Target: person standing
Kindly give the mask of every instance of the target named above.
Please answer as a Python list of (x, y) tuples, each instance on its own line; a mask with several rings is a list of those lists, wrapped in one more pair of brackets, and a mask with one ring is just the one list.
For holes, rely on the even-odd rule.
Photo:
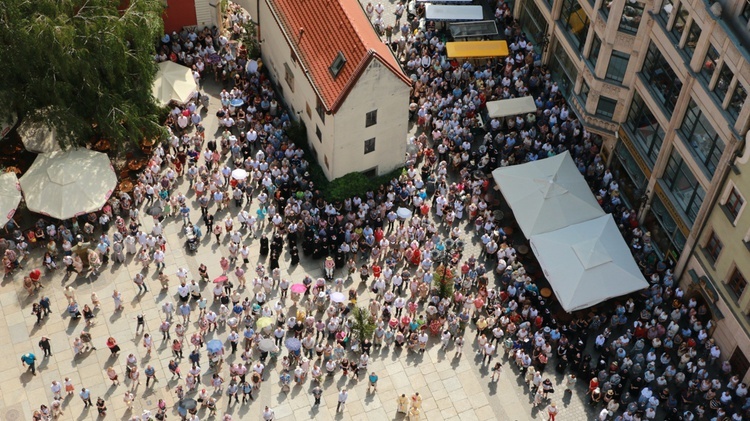
[(24, 367), (28, 366), (27, 371), (30, 370), (35, 377), (36, 375), (36, 371), (35, 364), (36, 358), (34, 354), (32, 353), (27, 353), (22, 355), (21, 360)]
[(369, 376), (368, 394), (370, 392), (370, 388), (372, 388), (374, 392), (377, 392), (377, 385), (378, 377), (375, 372), (372, 372)]
[(339, 393), (338, 396), (338, 402), (336, 412), (340, 412), (343, 406), (344, 408), (348, 397), (348, 393), (346, 389), (347, 388), (342, 388)]
[(555, 418), (558, 413), (559, 412), (555, 402), (552, 402), (547, 408), (548, 415), (549, 417), (549, 421), (555, 421)]
[(266, 406), (263, 412), (262, 416), (264, 421), (271, 421), (273, 420), (275, 415), (274, 411), (267, 406)]
[(316, 385), (316, 387), (311, 392), (315, 399), (314, 406), (315, 404), (315, 406), (320, 404), (320, 400), (323, 392), (321, 387), (319, 386), (321, 385)]
[(144, 372), (146, 376), (146, 387), (149, 387), (150, 382), (153, 380), (154, 384), (159, 381), (158, 380), (155, 376), (155, 369), (152, 365), (148, 365), (144, 371)]
[(89, 406), (93, 406), (90, 395), (90, 391), (84, 387), (79, 394), (80, 397), (84, 403), (84, 408), (88, 408)]
[(52, 355), (51, 350), (51, 346), (49, 340), (46, 336), (42, 336), (38, 344), (41, 349), (43, 350), (44, 356), (45, 357), (53, 356)]
[(397, 413), (400, 413), (407, 414), (408, 412), (409, 399), (407, 398), (405, 394), (402, 394), (397, 400)]

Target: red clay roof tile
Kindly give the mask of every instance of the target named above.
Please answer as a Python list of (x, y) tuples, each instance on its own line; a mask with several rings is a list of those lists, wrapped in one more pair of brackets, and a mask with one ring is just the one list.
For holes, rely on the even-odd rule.
[[(358, 0), (266, 0), (272, 10), (281, 22), (282, 29), (305, 68), (309, 70), (309, 76), (321, 100), (328, 111), (336, 112), (343, 102), (349, 92), (372, 59), (377, 59), (408, 85), (412, 82), (404, 73), (387, 45), (381, 41), (364, 12)], [(344, 54), (346, 62), (336, 77), (328, 70), (340, 51)]]

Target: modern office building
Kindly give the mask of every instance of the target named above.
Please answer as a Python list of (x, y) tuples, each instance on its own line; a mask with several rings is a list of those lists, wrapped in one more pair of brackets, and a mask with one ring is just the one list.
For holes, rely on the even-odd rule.
[(513, 7), (524, 31), (541, 48), (542, 58), (560, 82), (560, 87), (588, 130), (603, 136), (602, 154), (617, 177), (624, 200), (638, 213), (645, 230), (649, 231), (659, 255), (676, 262), (676, 274), (691, 294), (700, 294), (710, 304), (714, 319), (714, 334), (725, 355), (742, 374), (747, 372), (750, 349), (748, 314), (750, 310), (750, 292), (745, 291), (745, 276), (750, 276), (749, 215), (742, 215), (746, 198), (750, 199), (750, 166), (745, 166), (745, 138), (750, 122), (750, 102), (746, 101), (750, 82), (750, 30), (750, 0), (521, 0)]

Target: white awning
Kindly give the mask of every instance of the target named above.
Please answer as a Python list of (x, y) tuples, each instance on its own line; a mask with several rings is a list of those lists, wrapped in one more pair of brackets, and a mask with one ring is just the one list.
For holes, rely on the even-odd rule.
[(487, 111), (490, 118), (500, 118), (522, 114), (535, 113), (537, 109), (535, 102), (532, 96), (523, 96), (525, 97), (513, 98), (504, 100), (492, 101), (486, 103)]
[(443, 5), (427, 4), (425, 7), (425, 17), (427, 20), (438, 21), (477, 21), (483, 19), (483, 11), (482, 6), (476, 5)]

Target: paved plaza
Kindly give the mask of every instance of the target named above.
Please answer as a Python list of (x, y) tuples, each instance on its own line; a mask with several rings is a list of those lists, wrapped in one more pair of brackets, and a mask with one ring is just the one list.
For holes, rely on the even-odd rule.
[[(171, 380), (167, 365), (172, 356), (168, 341), (161, 341), (159, 326), (162, 319), (161, 306), (166, 301), (177, 303), (177, 268), (186, 267), (194, 279), (198, 279), (198, 265), (206, 263), (211, 280), (221, 274), (219, 259), (227, 253), (228, 238), (224, 235), (220, 244), (206, 231), (196, 254), (186, 254), (180, 217), (166, 219), (164, 232), (167, 244), (165, 273), (172, 279), (169, 291), (161, 291), (154, 264), (146, 273), (149, 291), (141, 295), (132, 280), (143, 267), (129, 255), (126, 264), (107, 263), (99, 276), (66, 278), (64, 268), (44, 274), (42, 291), (30, 298), (22, 286), (22, 278), (33, 268), (42, 268), (42, 250), (36, 249), (23, 263), (25, 268), (4, 279), (0, 287), (0, 309), (4, 317), (0, 325), (0, 341), (4, 346), (6, 358), (0, 360), (0, 420), (30, 420), (35, 409), (52, 401), (50, 382), (70, 377), (77, 391), (64, 399), (64, 419), (97, 419), (96, 408), (86, 409), (78, 396), (81, 386), (90, 389), (92, 400), (102, 396), (109, 409), (107, 418), (126, 420), (147, 410), (154, 411), (160, 398), (166, 400), (170, 419), (177, 419), (175, 387), (185, 381)], [(319, 407), (313, 407), (313, 381), (309, 378), (300, 386), (293, 386), (288, 394), (281, 392), (279, 363), (267, 362), (264, 383), (255, 401), (247, 405), (235, 403), (228, 407), (226, 395), (219, 397), (216, 420), (226, 411), (241, 420), (260, 420), (264, 406), (272, 407), (278, 420), (330, 419), (363, 420), (402, 419), (404, 415), (396, 414), (397, 396), (419, 392), (423, 399), (422, 420), (547, 420), (545, 405), (535, 408), (514, 364), (501, 357), (505, 367), (498, 382), (492, 382), (490, 368), (481, 364), (481, 357), (476, 354), (474, 328), (469, 327), (463, 356), (455, 359), (453, 347), (441, 351), (437, 338), (432, 337), (424, 355), (393, 347), (374, 348), (368, 371), (379, 374), (378, 392), (368, 393), (366, 375), (360, 381), (341, 377), (325, 378), (323, 400)], [(79, 305), (91, 304), (91, 294), (95, 292), (103, 303), (90, 330), (96, 349), (73, 358), (72, 340), (86, 327), (83, 319), (72, 320), (67, 313), (63, 288), (69, 285), (75, 288)], [(564, 394), (560, 376), (549, 373), (557, 387), (552, 399), (560, 409), (558, 420), (591, 420), (594, 416), (583, 402), (583, 389)], [(136, 354), (141, 369), (153, 364), (159, 383), (145, 388), (145, 381), (135, 389), (136, 400), (132, 410), (128, 410), (122, 396), (132, 385), (125, 378), (125, 357), (132, 352)], [(322, 276), (322, 262), (301, 256), (300, 265), (291, 268), (286, 250), (281, 259), (282, 276), (297, 284), (307, 273), (314, 278)], [(211, 96), (210, 107), (204, 115), (207, 137), (216, 132), (219, 86), (209, 82), (205, 92)], [(135, 333), (137, 314), (144, 314), (147, 332), (154, 336), (156, 351), (149, 358), (142, 344), (142, 333)], [(52, 314), (37, 326), (30, 307), (44, 295), (52, 300)], [(187, 190), (187, 181), (179, 181), (177, 190), (184, 192), (192, 204), (192, 222), (202, 224), (194, 193)], [(248, 277), (259, 261), (268, 262), (258, 257), (259, 240), (247, 236), (244, 241), (251, 249)], [(22, 367), (19, 356), (28, 352), (36, 353), (38, 359), (36, 377)], [(466, 256), (480, 254), (479, 241), (471, 230), (466, 228)], [(123, 350), (118, 358), (111, 357), (105, 343), (108, 336), (115, 336)], [(336, 414), (337, 392), (342, 387), (350, 390), (345, 411)], [(42, 336), (50, 337), (53, 355), (44, 359), (37, 343)], [(104, 369), (112, 365), (123, 380), (119, 386), (111, 386)], [(113, 290), (122, 291), (126, 310), (114, 313)], [(211, 375), (203, 348), (203, 387), (208, 388)], [(227, 329), (221, 327), (206, 338), (226, 341)], [(367, 305), (371, 292), (361, 286), (359, 303)], [(150, 233), (153, 219), (144, 215), (142, 229)], [(385, 2), (389, 24), (395, 2)], [(239, 359), (239, 354), (231, 355), (227, 344), (227, 364)], [(212, 285), (203, 286), (203, 294), (210, 299)], [(227, 209), (217, 212), (217, 223), (227, 215)], [(273, 303), (279, 298), (276, 290), (268, 302)], [(187, 337), (198, 328), (191, 322)], [(186, 357), (180, 365), (187, 372), (188, 361)], [(199, 411), (201, 419), (208, 419), (206, 411)], [(236, 215), (237, 208), (232, 205), (228, 211)], [(293, 302), (286, 300), (287, 311)], [(267, 234), (273, 229), (266, 224)]]

